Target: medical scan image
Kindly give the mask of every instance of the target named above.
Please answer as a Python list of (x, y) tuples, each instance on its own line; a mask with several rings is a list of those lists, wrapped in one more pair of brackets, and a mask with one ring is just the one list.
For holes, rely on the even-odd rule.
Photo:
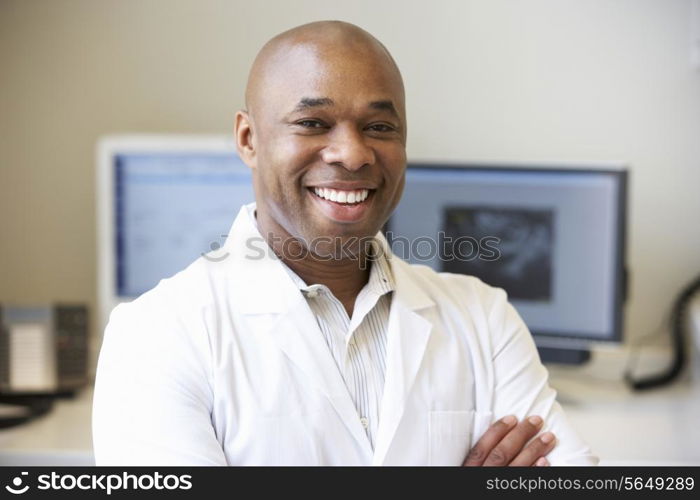
[[(553, 263), (555, 241), (554, 234), (554, 210), (477, 206), (461, 206), (457, 207), (445, 207), (443, 211), (443, 228), (446, 244), (440, 246), (442, 253), (442, 271), (474, 275), (490, 285), (503, 288), (511, 298), (532, 301), (551, 301), (553, 292), (552, 287)], [(449, 245), (460, 237), (470, 237), (472, 241), (480, 242), (480, 251), (470, 255)]]

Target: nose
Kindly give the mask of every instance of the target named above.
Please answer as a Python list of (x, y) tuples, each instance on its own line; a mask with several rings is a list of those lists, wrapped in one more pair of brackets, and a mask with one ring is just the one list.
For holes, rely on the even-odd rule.
[(375, 154), (373, 149), (369, 147), (363, 134), (354, 127), (348, 126), (346, 127), (337, 127), (329, 136), (329, 142), (322, 152), (322, 158), (325, 163), (343, 167), (348, 170), (353, 171), (360, 170), (363, 166), (375, 163)]

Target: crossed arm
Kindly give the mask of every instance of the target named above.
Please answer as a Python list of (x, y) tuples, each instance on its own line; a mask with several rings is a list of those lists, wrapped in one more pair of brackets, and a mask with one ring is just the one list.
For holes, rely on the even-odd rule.
[(534, 466), (559, 465), (597, 465), (598, 459), (572, 428), (556, 398), (556, 392), (549, 384), (549, 373), (541, 362), (535, 343), (527, 327), (502, 290), (489, 287), (485, 293), (488, 313), (489, 349), (485, 351), (489, 373), (495, 385), (488, 409), (497, 419), (480, 438), (470, 451), (464, 462), (464, 466)]

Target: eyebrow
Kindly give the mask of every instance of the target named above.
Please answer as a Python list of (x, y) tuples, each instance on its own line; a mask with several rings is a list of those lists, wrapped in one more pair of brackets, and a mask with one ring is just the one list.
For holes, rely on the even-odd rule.
[[(307, 110), (313, 108), (329, 106), (333, 106), (335, 104), (332, 99), (325, 97), (316, 98), (308, 97), (304, 97), (299, 102), (294, 109), (294, 112), (298, 112)], [(377, 101), (373, 101), (369, 103), (369, 108), (377, 110), (384, 110), (388, 111), (396, 117), (398, 117), (398, 113), (392, 101), (390, 100), (381, 100)]]
[(324, 97), (322, 98), (315, 98), (303, 97), (296, 106), (294, 110), (295, 112), (307, 110), (307, 109), (316, 107), (331, 106), (335, 104), (332, 99)]
[(373, 109), (380, 110), (384, 110), (388, 111), (396, 117), (398, 118), (398, 113), (392, 101), (390, 100), (382, 100), (380, 101), (374, 101), (370, 102), (369, 107)]

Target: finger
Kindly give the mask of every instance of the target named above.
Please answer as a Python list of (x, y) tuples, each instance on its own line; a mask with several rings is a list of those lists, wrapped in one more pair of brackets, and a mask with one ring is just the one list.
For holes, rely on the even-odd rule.
[(538, 459), (547, 455), (554, 447), (556, 443), (554, 434), (550, 432), (546, 432), (532, 440), (510, 463), (511, 466), (530, 466), (535, 465)]
[(550, 462), (544, 457), (540, 457), (535, 464), (535, 466), (539, 466), (541, 467), (546, 466), (550, 466)]
[(517, 418), (513, 415), (509, 415), (492, 424), (470, 451), (464, 462), (463, 466), (481, 466), (490, 452), (517, 423)]
[(490, 452), (484, 461), (483, 466), (507, 466), (515, 456), (522, 450), (525, 445), (539, 430), (543, 423), (541, 417), (537, 416), (531, 416), (521, 422), (506, 435)]

